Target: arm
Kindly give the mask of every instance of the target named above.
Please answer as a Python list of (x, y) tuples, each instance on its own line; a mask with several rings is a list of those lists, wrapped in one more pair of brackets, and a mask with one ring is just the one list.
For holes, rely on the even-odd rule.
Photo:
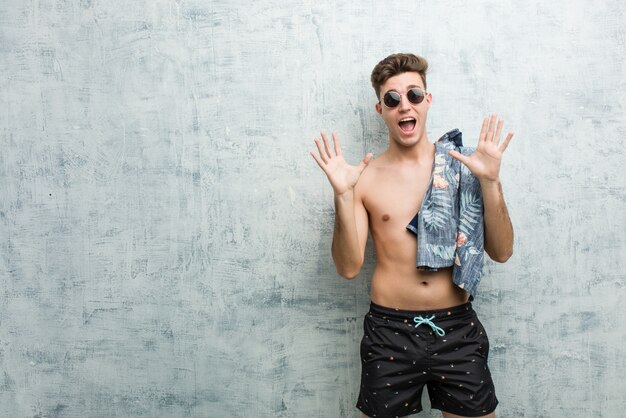
[(335, 222), (332, 246), (332, 255), (338, 274), (347, 279), (352, 279), (356, 277), (360, 271), (364, 261), (364, 255), (368, 231), (368, 216), (361, 199), (356, 196), (356, 192), (353, 190), (340, 195), (335, 194)]
[(492, 260), (503, 263), (507, 261), (511, 256), (513, 252), (513, 228), (509, 217), (507, 208), (503, 196), (501, 183), (498, 181), (494, 183), (490, 182), (481, 182), (481, 189), (483, 197), (484, 209), (484, 230), (485, 234), (484, 243), (484, 249)]
[(357, 167), (348, 165), (343, 157), (338, 137), (333, 133), (335, 153), (331, 148), (326, 135), (322, 133), (323, 144), (319, 139), (314, 140), (320, 154), (310, 153), (327, 176), (333, 188), (336, 213), (332, 247), (332, 254), (338, 274), (347, 279), (351, 279), (357, 276), (363, 264), (365, 247), (368, 230), (368, 222), (367, 213), (360, 197), (355, 189), (361, 174), (373, 156), (369, 152)]
[(465, 156), (455, 151), (450, 151), (450, 155), (465, 164), (468, 168), (479, 180), (483, 197), (484, 211), (484, 230), (485, 234), (484, 249), (493, 260), (499, 262), (506, 262), (513, 253), (513, 229), (503, 197), (499, 174), (502, 156), (513, 136), (511, 131), (500, 145), (500, 137), (503, 124), (503, 120), (498, 121), (496, 129), (497, 114), (490, 117), (484, 119), (476, 151), (471, 156)]

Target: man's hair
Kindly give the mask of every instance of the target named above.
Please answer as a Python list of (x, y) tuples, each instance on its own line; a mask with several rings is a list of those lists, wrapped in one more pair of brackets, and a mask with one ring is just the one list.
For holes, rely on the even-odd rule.
[(390, 78), (399, 74), (407, 72), (417, 72), (420, 76), (424, 85), (424, 89), (427, 89), (426, 80), (426, 73), (428, 69), (428, 63), (425, 58), (408, 53), (397, 53), (389, 56), (380, 61), (374, 68), (371, 75), (371, 82), (376, 94), (377, 98), (380, 98), (380, 90), (383, 84)]

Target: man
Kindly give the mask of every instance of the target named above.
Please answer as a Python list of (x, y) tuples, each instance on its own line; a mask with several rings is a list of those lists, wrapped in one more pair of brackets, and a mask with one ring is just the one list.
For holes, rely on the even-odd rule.
[[(503, 198), (499, 175), (502, 156), (514, 133), (510, 133), (500, 142), (503, 121), (495, 115), (484, 119), (477, 147), (470, 156), (457, 147), (449, 151), (430, 142), (427, 136), (426, 119), (433, 98), (426, 88), (427, 60), (412, 54), (394, 54), (381, 61), (373, 70), (371, 80), (377, 96), (376, 110), (389, 130), (389, 147), (375, 160), (369, 152), (357, 167), (345, 162), (337, 134), (332, 134), (333, 148), (325, 133), (315, 141), (319, 153), (311, 154), (333, 186), (336, 212), (332, 254), (338, 274), (347, 279), (356, 278), (363, 264), (367, 237), (370, 230), (375, 245), (376, 263), (371, 282), (371, 307), (364, 321), (364, 336), (361, 343), (362, 377), (357, 407), (368, 417), (400, 417), (421, 412), (421, 392), (427, 384), (432, 407), (441, 410), (444, 417), (494, 417), (497, 401), (487, 362), (489, 344), (486, 333), (471, 306), (472, 292), (453, 276), (469, 255), (479, 253), (482, 268), (482, 246), (474, 243), (460, 260), (458, 251), (446, 251), (454, 262), (445, 267), (416, 266), (420, 259), (418, 244), (431, 228), (422, 228), (417, 238), (406, 225), (427, 214), (424, 204), (425, 195), (431, 201), (441, 191), (454, 191), (450, 183), (460, 185), (475, 181), (482, 197), (480, 229), (475, 242), (484, 241), (484, 251), (495, 261), (504, 262), (512, 255), (513, 230)], [(462, 247), (468, 237), (455, 230), (467, 224), (466, 220), (439, 218), (435, 237), (444, 236), (449, 225), (458, 225), (453, 232), (459, 241), (451, 248)], [(444, 178), (441, 173), (455, 164), (465, 166)], [(476, 286), (481, 274), (471, 271), (471, 283)], [(463, 203), (455, 205), (443, 202), (443, 209), (467, 205), (466, 198)], [(467, 171), (470, 181), (462, 180), (463, 170)], [(434, 252), (436, 245), (423, 244)], [(477, 220), (470, 212), (468, 219)]]

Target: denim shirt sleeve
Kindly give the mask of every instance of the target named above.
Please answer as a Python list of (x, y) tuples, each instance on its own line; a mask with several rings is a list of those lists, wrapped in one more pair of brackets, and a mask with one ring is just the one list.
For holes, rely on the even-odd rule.
[(435, 144), (435, 158), (429, 186), (425, 194), (419, 211), (406, 227), (416, 235), (417, 243), (417, 259), (416, 268), (433, 272), (444, 267), (453, 267), (453, 282), (469, 293), (472, 299), (476, 294), (478, 285), (481, 279), (484, 260), (484, 226), (482, 193), (478, 179), (461, 163), (448, 154), (448, 150), (456, 150), (465, 155), (472, 155), (474, 148), (462, 147), (462, 136), (460, 130), (456, 129), (443, 135)]

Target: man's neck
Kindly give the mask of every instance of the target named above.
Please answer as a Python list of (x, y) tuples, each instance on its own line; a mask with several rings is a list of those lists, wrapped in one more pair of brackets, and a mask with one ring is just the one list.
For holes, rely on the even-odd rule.
[(429, 141), (425, 133), (422, 138), (414, 145), (409, 147), (405, 147), (399, 144), (391, 138), (389, 140), (389, 146), (385, 153), (387, 156), (390, 162), (401, 164), (411, 164), (428, 165), (432, 164), (434, 158), (435, 150), (434, 144)]

